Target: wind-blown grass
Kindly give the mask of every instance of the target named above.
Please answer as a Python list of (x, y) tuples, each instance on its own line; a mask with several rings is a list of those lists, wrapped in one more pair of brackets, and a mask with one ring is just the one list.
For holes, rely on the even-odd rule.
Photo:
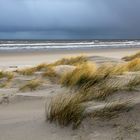
[(86, 63), (82, 64), (78, 66), (77, 67), (73, 72), (68, 73), (63, 76), (62, 75), (61, 83), (62, 85), (71, 87), (76, 86), (81, 87), (92, 78), (93, 73), (96, 71), (96, 65), (91, 63)]
[(76, 127), (77, 126), (80, 124), (83, 118), (83, 113), (85, 108), (82, 106), (80, 104), (82, 100), (81, 99), (82, 96), (79, 94), (61, 94), (63, 95), (59, 95), (53, 98), (51, 102), (47, 108), (46, 106), (46, 119), (50, 121), (51, 122), (56, 122), (61, 125), (67, 126), (71, 124)]
[(130, 91), (137, 89), (135, 88), (139, 86), (140, 86), (140, 76), (135, 76), (135, 77), (131, 79), (128, 83), (125, 88), (126, 89)]
[(35, 90), (39, 87), (40, 87), (42, 82), (39, 80), (34, 79), (36, 80), (31, 80), (26, 83), (26, 84), (19, 88), (21, 89), (18, 90), (22, 91), (26, 91), (30, 90), (31, 91)]
[(140, 58), (140, 52), (137, 53), (133, 55), (123, 57), (122, 59), (126, 61), (130, 61), (137, 58)]
[(48, 64), (44, 63), (42, 63), (40, 64), (35, 67), (34, 67), (36, 71), (46, 70), (48, 68)]
[(16, 72), (18, 72), (20, 74), (30, 76), (28, 75), (32, 75), (36, 72), (36, 68), (34, 67), (30, 67), (32, 68), (26, 68), (17, 70)]
[(83, 56), (77, 56), (77, 57), (63, 58), (62, 59), (55, 62), (49, 65), (55, 66), (60, 65), (78, 65), (84, 63), (88, 61), (87, 57)]
[(46, 117), (47, 121), (53, 122), (57, 122), (60, 125), (65, 126), (72, 125), (74, 129), (75, 128), (76, 128), (80, 125), (84, 118), (89, 117), (100, 118), (109, 119), (113, 117), (118, 115), (120, 113), (129, 109), (130, 109), (128, 102), (120, 102), (107, 104), (105, 107), (101, 108), (97, 108), (95, 109), (93, 105), (93, 110), (90, 109), (90, 112), (86, 112), (86, 108), (90, 106), (88, 105), (87, 107), (86, 104), (89, 100), (88, 96), (84, 96), (81, 94), (77, 93), (75, 94), (63, 94), (56, 96), (51, 100), (50, 104), (46, 106)]
[(140, 58), (137, 58), (127, 63), (126, 66), (129, 72), (130, 71), (140, 71)]
[(11, 72), (8, 72), (0, 71), (0, 79), (5, 78), (8, 80), (11, 80), (14, 76), (15, 75)]
[(128, 111), (133, 107), (130, 105), (130, 101), (120, 102), (116, 101), (118, 102), (109, 103), (103, 108), (99, 110), (96, 110), (90, 113), (91, 117), (96, 118), (107, 119), (111, 120), (109, 119), (116, 117), (121, 113), (127, 111)]

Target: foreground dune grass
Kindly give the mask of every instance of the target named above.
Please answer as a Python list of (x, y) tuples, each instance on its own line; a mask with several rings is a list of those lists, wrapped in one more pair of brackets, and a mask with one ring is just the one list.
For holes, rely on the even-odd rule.
[(126, 89), (130, 91), (135, 90), (136, 90), (136, 89), (140, 84), (140, 76), (136, 76), (130, 80), (126, 86)]
[(59, 125), (66, 126), (71, 125), (74, 127), (72, 128), (77, 128), (81, 123), (83, 119), (90, 116), (91, 117), (96, 118), (109, 119), (112, 117), (116, 116), (121, 112), (130, 109), (128, 102), (120, 102), (109, 104), (106, 105), (101, 108), (98, 108), (94, 109), (94, 106), (92, 106), (93, 110), (90, 109), (90, 113), (85, 110), (90, 106), (86, 106), (86, 103), (88, 98), (84, 98), (87, 96), (82, 96), (82, 94), (77, 93), (75, 94), (64, 94), (54, 97), (49, 105), (46, 105), (46, 119), (51, 122), (55, 122), (59, 124)]
[(140, 58), (140, 52), (137, 53), (133, 55), (123, 57), (122, 59), (126, 61), (130, 61), (137, 58)]
[(50, 122), (54, 121), (60, 124), (61, 125), (62, 125), (66, 126), (70, 124), (77, 125), (81, 122), (83, 118), (82, 114), (83, 114), (85, 108), (80, 105), (80, 104), (82, 101), (82, 96), (77, 94), (61, 94), (63, 95), (56, 96), (56, 97), (52, 99), (51, 104), (50, 102), (49, 106), (46, 106), (46, 119), (50, 121)]
[(95, 64), (87, 62), (77, 65), (77, 68), (73, 71), (69, 73), (65, 74), (61, 77), (61, 84), (64, 86), (73, 88), (76, 93), (59, 95), (58, 96), (53, 98), (50, 103), (46, 108), (46, 117), (50, 122), (54, 121), (61, 125), (62, 125), (66, 126), (71, 124), (74, 126), (72, 127), (77, 127), (82, 121), (85, 117), (91, 117), (96, 118), (109, 119), (117, 115), (122, 112), (127, 111), (131, 108), (130, 106), (130, 102), (119, 102), (110, 103), (106, 105), (102, 108), (98, 108), (95, 111), (94, 106), (90, 106), (94, 109), (92, 111), (90, 108), (90, 112), (87, 112), (87, 108), (86, 104), (88, 104), (88, 102), (100, 101), (104, 100), (110, 96), (111, 95), (119, 91), (120, 92), (125, 90), (130, 91), (135, 90), (135, 88), (140, 86), (140, 77), (138, 76), (132, 77), (129, 81), (129, 82), (122, 86), (121, 87), (119, 81), (114, 82), (116, 81), (109, 82), (109, 80), (113, 80), (113, 78), (118, 77), (116, 76), (122, 75), (126, 72), (131, 72), (140, 71), (140, 59), (138, 58), (129, 62), (115, 65), (109, 64), (105, 64), (98, 67)]

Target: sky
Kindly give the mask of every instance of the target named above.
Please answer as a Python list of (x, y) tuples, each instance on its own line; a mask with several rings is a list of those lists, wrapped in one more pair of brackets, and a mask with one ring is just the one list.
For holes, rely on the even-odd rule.
[(140, 39), (140, 0), (0, 0), (0, 39)]

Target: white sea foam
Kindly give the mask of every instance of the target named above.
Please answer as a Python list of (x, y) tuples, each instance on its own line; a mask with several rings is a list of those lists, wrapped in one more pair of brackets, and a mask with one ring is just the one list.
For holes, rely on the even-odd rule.
[(140, 41), (104, 41), (106, 42), (100, 41), (88, 41), (90, 42), (86, 41), (80, 42), (81, 41), (77, 42), (45, 42), (47, 41), (43, 42), (39, 41), (40, 42), (24, 41), (21, 42), (17, 41), (0, 41), (0, 50), (8, 50), (25, 49), (54, 49), (52, 48), (57, 49), (55, 48), (59, 49), (76, 48), (109, 48), (107, 47), (111, 48), (128, 47), (140, 47)]

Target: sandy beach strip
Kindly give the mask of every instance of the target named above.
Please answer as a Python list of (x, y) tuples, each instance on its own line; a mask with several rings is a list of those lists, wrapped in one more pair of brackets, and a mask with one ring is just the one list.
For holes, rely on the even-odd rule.
[(137, 52), (140, 51), (140, 48), (136, 48), (135, 47), (131, 48), (98, 48), (100, 49), (94, 48), (85, 48), (67, 49), (51, 49), (45, 50), (47, 49), (41, 50), (22, 50), (4, 51), (0, 50), (0, 67), (9, 67), (34, 65), (45, 62), (50, 63), (64, 57), (75, 56), (79, 55), (96, 56), (102, 56), (107, 57), (116, 58), (120, 59), (121, 57), (129, 55)]

